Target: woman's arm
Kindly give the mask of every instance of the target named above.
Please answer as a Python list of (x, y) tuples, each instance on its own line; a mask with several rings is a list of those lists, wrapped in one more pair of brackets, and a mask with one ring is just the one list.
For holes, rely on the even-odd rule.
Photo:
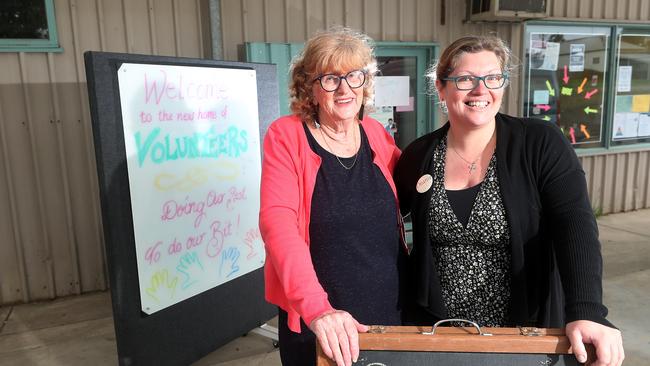
[(315, 334), (325, 354), (336, 362), (340, 366), (349, 365), (357, 360), (359, 354), (358, 333), (367, 331), (367, 326), (358, 323), (348, 312), (334, 309), (329, 302), (326, 293), (318, 281), (311, 259), (309, 248), (303, 236), (306, 229), (306, 222), (299, 222), (301, 191), (299, 182), (303, 179), (298, 156), (294, 143), (283, 137), (282, 131), (271, 125), (264, 140), (264, 157), (262, 170), (260, 221), (260, 228), (268, 255), (267, 259), (279, 279), (290, 306), (296, 311)]
[(260, 221), (260, 228), (268, 256), (267, 260), (278, 278), (289, 304), (303, 319), (307, 325), (315, 318), (326, 312), (334, 310), (327, 299), (327, 295), (318, 281), (311, 259), (309, 248), (303, 236), (305, 223), (299, 223), (299, 211), (302, 197), (299, 182), (302, 178), (296, 148), (277, 125), (272, 125), (267, 132), (264, 142), (264, 156), (262, 167)]
[(552, 239), (566, 299), (566, 316), (568, 322), (576, 320), (590, 320), (611, 326), (606, 319), (607, 309), (602, 303), (602, 261), (597, 224), (589, 200), (584, 172), (572, 147), (567, 140), (555, 126), (549, 125), (540, 128), (541, 133), (535, 135), (538, 152), (534, 152), (537, 161), (535, 173), (540, 194), (542, 214), (547, 222), (548, 233), (542, 233)]
[(592, 365), (621, 365), (624, 358), (621, 333), (606, 320), (607, 309), (602, 303), (602, 261), (597, 225), (589, 200), (584, 172), (572, 147), (554, 126), (543, 138), (540, 153), (538, 183), (543, 211), (551, 229), (551, 233), (566, 300), (566, 314), (567, 320), (566, 333), (571, 342), (574, 354), (583, 363), (586, 359), (585, 343), (592, 343), (596, 348), (597, 361)]

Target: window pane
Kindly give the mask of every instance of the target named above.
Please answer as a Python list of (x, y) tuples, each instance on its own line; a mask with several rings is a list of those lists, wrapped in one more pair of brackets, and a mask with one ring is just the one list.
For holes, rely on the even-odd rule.
[(619, 36), (619, 55), (617, 63), (618, 67), (615, 103), (615, 109), (612, 133), (613, 145), (623, 145), (644, 142), (650, 142), (650, 34), (624, 34)]
[[(384, 76), (409, 76), (409, 101), (412, 103), (407, 106), (391, 106), (377, 107), (376, 111), (369, 115), (382, 123), (388, 132), (395, 140), (397, 145), (402, 149), (406, 147), (411, 142), (417, 138), (417, 106), (415, 105), (416, 99), (411, 97), (417, 95), (416, 87), (417, 83), (417, 57), (407, 56), (376, 57), (378, 62), (379, 75)], [(375, 84), (375, 93), (377, 93), (377, 84)]]
[(577, 30), (569, 32), (530, 32), (526, 54), (527, 87), (524, 99), (524, 114), (528, 117), (540, 118), (558, 125), (572, 144), (577, 148), (604, 146), (603, 131), (603, 121), (604, 89), (606, 85), (607, 33), (596, 30), (586, 32)]
[(0, 3), (0, 39), (49, 39), (49, 35), (46, 10), (44, 0), (2, 0)]

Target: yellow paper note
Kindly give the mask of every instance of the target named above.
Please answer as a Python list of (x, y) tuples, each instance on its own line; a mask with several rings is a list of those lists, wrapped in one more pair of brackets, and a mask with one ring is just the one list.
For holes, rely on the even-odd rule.
[(643, 113), (646, 112), (650, 112), (650, 94), (646, 94), (644, 95), (634, 95), (632, 101), (632, 112), (639, 112)]

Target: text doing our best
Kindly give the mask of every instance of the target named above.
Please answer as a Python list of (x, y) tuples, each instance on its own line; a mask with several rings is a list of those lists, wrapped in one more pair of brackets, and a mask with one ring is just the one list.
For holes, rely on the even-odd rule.
[(225, 209), (229, 211), (233, 210), (239, 201), (245, 201), (247, 198), (246, 191), (246, 187), (239, 188), (234, 186), (229, 188), (226, 192), (217, 192), (213, 190), (208, 191), (204, 198), (199, 200), (190, 200), (190, 196), (186, 196), (184, 200), (179, 200), (171, 199), (164, 202), (162, 206), (160, 219), (164, 222), (168, 221), (172, 221), (185, 216), (194, 216), (194, 227), (197, 228), (201, 225), (201, 221), (207, 216), (207, 210), (225, 205)]

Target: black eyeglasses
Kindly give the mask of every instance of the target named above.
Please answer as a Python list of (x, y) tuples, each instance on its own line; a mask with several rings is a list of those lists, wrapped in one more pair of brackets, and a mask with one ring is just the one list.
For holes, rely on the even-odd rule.
[(458, 90), (472, 90), (477, 87), (480, 81), (483, 81), (484, 85), (489, 89), (498, 89), (504, 86), (505, 82), (508, 78), (508, 73), (502, 74), (493, 74), (482, 76), (464, 75), (460, 76), (443, 78), (442, 80), (449, 81), (454, 81), (455, 85)]
[(338, 89), (341, 83), (341, 81), (343, 78), (351, 89), (355, 89), (360, 87), (364, 85), (366, 77), (365, 71), (361, 70), (353, 70), (342, 76), (334, 74), (325, 74), (318, 77), (313, 80), (313, 82), (319, 81), (320, 85), (322, 89), (328, 92), (332, 92)]

